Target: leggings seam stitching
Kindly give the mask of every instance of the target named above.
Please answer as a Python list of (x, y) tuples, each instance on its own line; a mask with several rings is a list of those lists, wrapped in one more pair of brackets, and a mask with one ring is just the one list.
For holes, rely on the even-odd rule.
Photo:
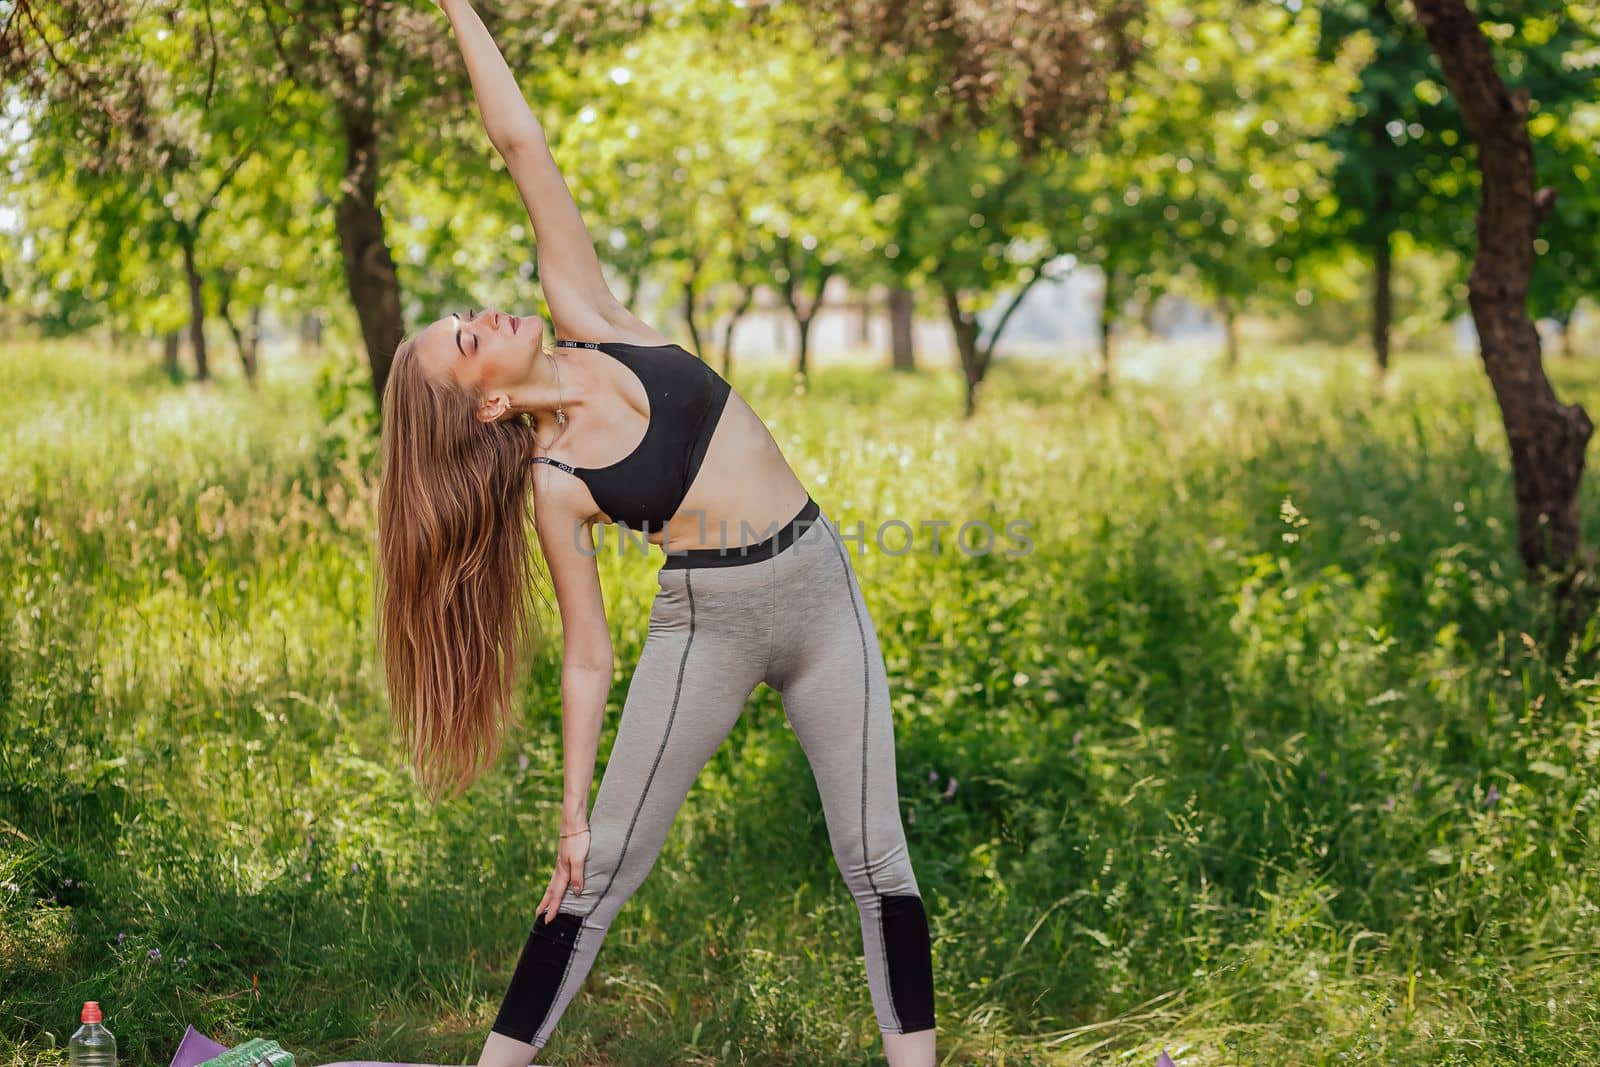
[(689, 631), (680, 661), (673, 700), (666, 727), (650, 772), (646, 779), (615, 864), (605, 887), (597, 898), (591, 913), (598, 908), (614, 882), (616, 875), (623, 865), (627, 849), (663, 754), (667, 745), (680, 701), (687, 659), (692, 646), (695, 618), (691, 578), (686, 572), (685, 581), (690, 611)]
[(861, 837), (863, 849), (863, 864), (869, 886), (877, 897), (879, 937), (886, 998), (897, 1027), (901, 1025), (893, 1000), (882, 911), (882, 895), (878, 891), (871, 874), (871, 859), (867, 841), (868, 732), (870, 708), (870, 669), (864, 628), (861, 618), (861, 608), (855, 600), (855, 586), (851, 578), (852, 571), (837, 532), (829, 529), (843, 565), (847, 597), (851, 601), (852, 612), (857, 624), (862, 653), (863, 675), (862, 760), (861, 783)]

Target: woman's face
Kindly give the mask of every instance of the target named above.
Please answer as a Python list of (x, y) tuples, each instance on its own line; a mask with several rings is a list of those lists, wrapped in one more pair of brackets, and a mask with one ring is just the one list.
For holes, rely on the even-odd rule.
[(418, 338), (418, 353), (428, 374), (449, 377), (462, 387), (483, 396), (531, 381), (534, 363), (542, 353), (543, 319), (537, 315), (517, 317), (492, 309), (477, 309), (448, 315), (430, 324)]

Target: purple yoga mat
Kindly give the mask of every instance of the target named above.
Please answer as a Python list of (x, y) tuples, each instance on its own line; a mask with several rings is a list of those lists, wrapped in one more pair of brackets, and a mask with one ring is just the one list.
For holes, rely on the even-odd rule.
[[(213, 1041), (189, 1024), (169, 1067), (194, 1067), (227, 1051), (229, 1047)], [(439, 1067), (439, 1065), (414, 1065), (375, 1061), (340, 1061), (321, 1067)]]
[(189, 1025), (171, 1062), (170, 1067), (192, 1067), (227, 1051), (228, 1047), (213, 1041)]

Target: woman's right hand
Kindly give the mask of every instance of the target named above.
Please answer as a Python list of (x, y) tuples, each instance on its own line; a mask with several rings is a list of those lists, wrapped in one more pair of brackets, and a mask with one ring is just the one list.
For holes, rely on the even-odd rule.
[(576, 890), (581, 891), (584, 883), (584, 867), (589, 851), (591, 836), (588, 827), (568, 826), (564, 824), (561, 830), (556, 868), (549, 885), (536, 911), (536, 916), (542, 915), (549, 910), (543, 921), (549, 922), (558, 911), (569, 884)]

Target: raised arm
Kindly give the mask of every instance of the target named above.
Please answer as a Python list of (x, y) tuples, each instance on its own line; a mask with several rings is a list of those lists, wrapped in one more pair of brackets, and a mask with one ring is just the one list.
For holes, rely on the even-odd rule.
[(507, 63), (469, 0), (434, 0), (450, 21), (467, 66), (469, 77), (487, 135), (505, 161), (531, 219), (535, 231), (540, 281), (556, 327), (582, 337), (606, 339), (619, 331), (650, 330), (631, 315), (608, 289), (590, 234), (549, 149), (541, 124), (528, 106)]

